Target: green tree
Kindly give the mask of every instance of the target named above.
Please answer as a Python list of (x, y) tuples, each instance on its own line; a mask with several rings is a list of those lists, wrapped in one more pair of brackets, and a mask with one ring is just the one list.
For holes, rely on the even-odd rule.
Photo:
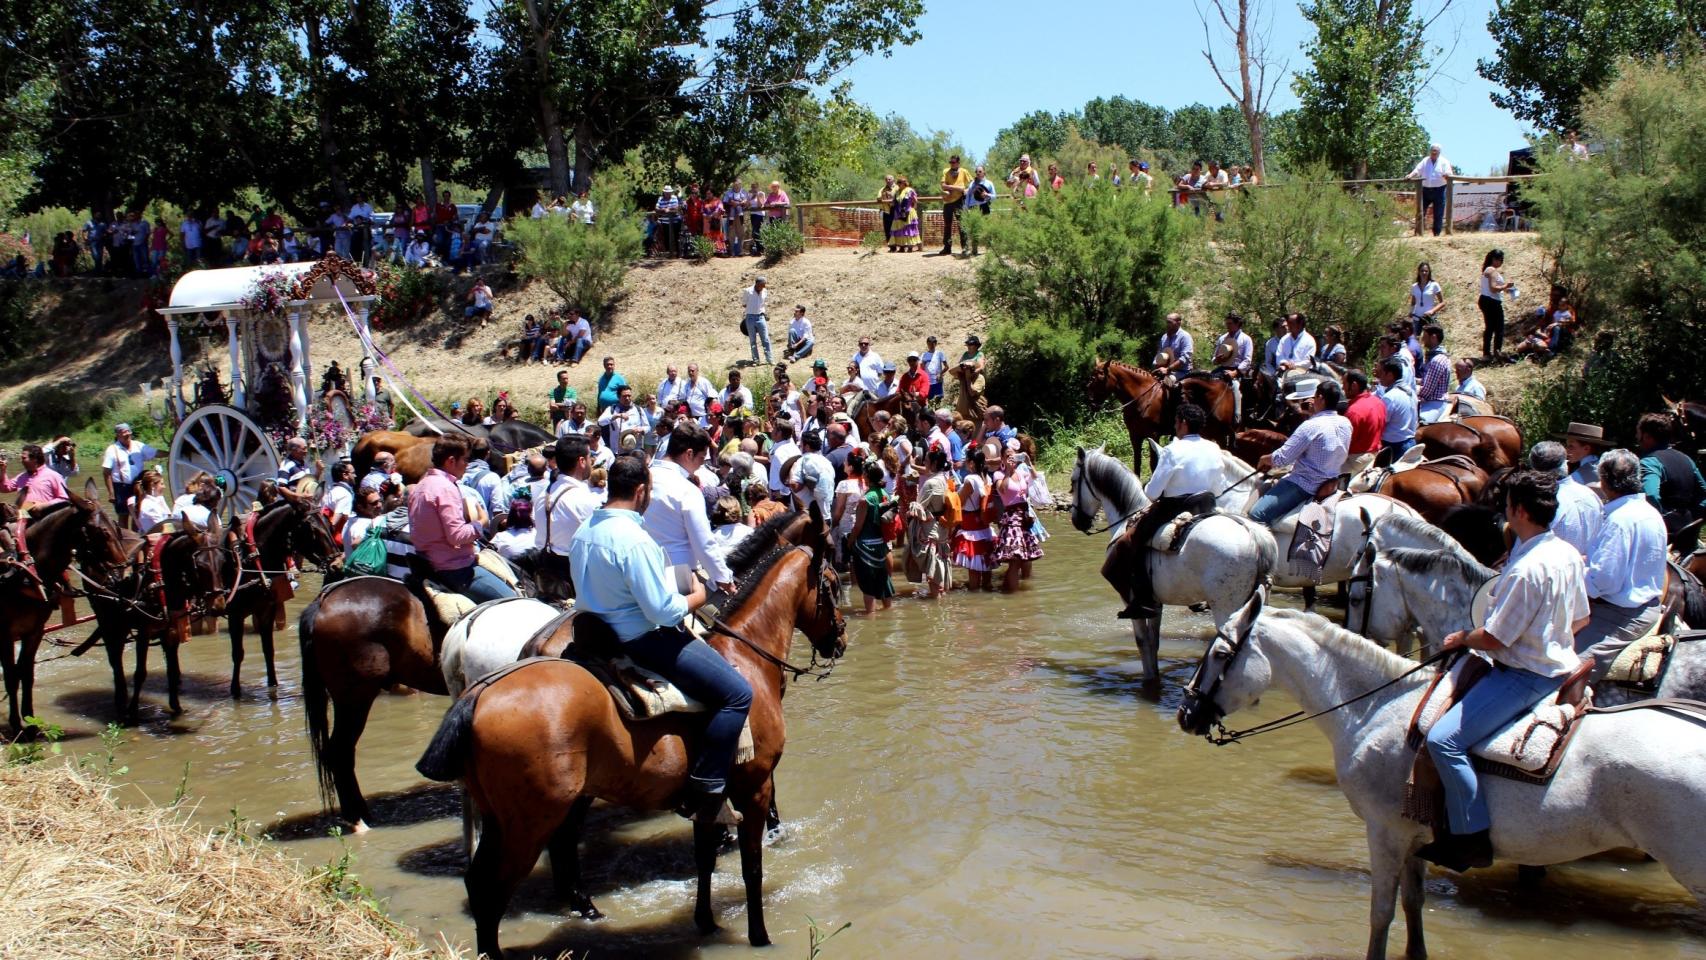
[(1293, 312), (1304, 313), (1317, 333), (1328, 323), (1344, 327), (1349, 356), (1360, 357), (1405, 305), (1408, 262), (1404, 250), (1391, 242), (1395, 236), (1391, 206), (1379, 195), (1355, 194), (1322, 182), (1330, 176), (1326, 170), (1306, 171), (1298, 181), (1271, 183), (1267, 189), (1234, 196), (1226, 221), (1216, 230), (1216, 249), (1201, 274), (1216, 281), (1204, 292), (1214, 317), (1233, 310), (1246, 316), (1253, 333), (1273, 320)]
[(644, 232), (639, 219), (628, 212), (634, 203), (631, 187), (614, 177), (600, 177), (591, 190), (599, 215), (594, 225), (586, 225), (571, 217), (517, 218), (506, 228), (506, 236), (517, 245), (517, 270), (523, 277), (540, 281), (567, 304), (599, 318), (620, 293), (629, 267), (641, 255)]
[(1554, 362), (1564, 374), (1531, 386), (1524, 396), (1523, 419), (1526, 431), (1557, 429), (1571, 419), (1599, 422), (1620, 439), (1631, 440), (1636, 416), (1657, 407), (1663, 396), (1692, 399), (1706, 396), (1706, 368), (1694, 360), (1706, 329), (1706, 235), (1700, 231), (1700, 211), (1706, 210), (1706, 168), (1698, 162), (1698, 145), (1706, 135), (1706, 56), (1694, 50), (1673, 63), (1625, 59), (1615, 66), (1615, 80), (1582, 100), (1582, 125), (1591, 140), (1605, 145), (1604, 154), (1582, 163), (1553, 148), (1537, 151), (1542, 175), (1524, 192), (1535, 204), (1542, 243), (1585, 323), (1610, 340), (1583, 377), (1573, 362)]
[(1706, 37), (1706, 6), (1692, 0), (1638, 0), (1614, 3), (1609, 0), (1498, 0), (1488, 20), (1488, 29), (1498, 46), (1495, 57), (1477, 62), (1479, 75), (1505, 89), (1489, 96), (1496, 105), (1539, 128), (1561, 132), (1580, 123), (1579, 103), (1585, 93), (1610, 81), (1620, 59), (1627, 56), (1674, 55), (1687, 40)]
[(1164, 315), (1189, 293), (1190, 248), (1200, 229), (1196, 218), (1176, 214), (1164, 195), (1147, 196), (1136, 190), (1116, 190), (1105, 180), (1042, 194), (1028, 202), (1023, 215), (991, 219), (984, 232), (991, 253), (980, 261), (976, 283), (981, 303), (994, 318), (988, 345), (993, 355), (991, 390), (1004, 398), (1011, 417), (1020, 422), (1038, 422), (1044, 415), (1083, 410), (1083, 386), (1095, 357), (1134, 357), (1162, 327)]
[(1413, 12), (1411, 0), (1316, 0), (1300, 8), (1317, 33), (1306, 49), (1311, 65), (1293, 78), (1293, 90), (1300, 102), (1290, 151), (1299, 162), (1324, 164), (1337, 174), (1354, 179), (1401, 175), (1426, 147), (1426, 134), (1415, 120), (1415, 101), (1421, 87), (1424, 62), (1439, 51), (1429, 51), (1424, 39), (1425, 24)]

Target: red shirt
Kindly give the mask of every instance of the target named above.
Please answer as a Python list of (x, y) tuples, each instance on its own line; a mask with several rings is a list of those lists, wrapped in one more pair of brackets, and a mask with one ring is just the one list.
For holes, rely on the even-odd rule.
[(1371, 392), (1365, 392), (1349, 404), (1344, 415), (1352, 424), (1352, 435), (1346, 452), (1352, 456), (1376, 451), (1381, 448), (1381, 437), (1386, 421), (1385, 405)]
[(430, 225), (432, 210), (426, 205), (422, 203), (414, 206), (412, 213), (412, 219), (414, 224), (418, 227), (424, 227)]
[(458, 219), (457, 209), (454, 205), (441, 203), (435, 207), (435, 224), (448, 224)]
[(901, 391), (909, 391), (914, 393), (922, 400), (926, 400), (929, 396), (930, 382), (926, 371), (921, 366), (916, 372), (904, 371), (899, 375), (899, 387)]

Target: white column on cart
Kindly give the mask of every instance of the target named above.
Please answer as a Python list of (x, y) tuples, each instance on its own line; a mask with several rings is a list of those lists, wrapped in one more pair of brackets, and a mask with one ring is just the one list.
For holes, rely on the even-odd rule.
[[(365, 397), (371, 403), (376, 400), (376, 391), (373, 384), (373, 379), (376, 367), (376, 362), (365, 338), (363, 338), (363, 358), (361, 362), (361, 374)], [(369, 315), (369, 306), (367, 302), (362, 302), (358, 307), (358, 323), (362, 331), (368, 331)]]
[(300, 432), (305, 433), (307, 428), (308, 404), (308, 396), (305, 369), (307, 362), (305, 337), (303, 331), (303, 307), (299, 305), (292, 305), (289, 310), (291, 361), (290, 373), (293, 397), (298, 413), (298, 427)]
[(246, 409), (246, 385), (243, 377), (242, 360), (238, 328), (240, 322), (232, 313), (226, 312), (230, 366), (229, 380), (233, 403), (238, 409)]
[(179, 317), (175, 314), (166, 316), (170, 339), (170, 354), (172, 369), (171, 393), (167, 401), (170, 413), (175, 422), (181, 421), (184, 415), (184, 408), (181, 389), (183, 380), (182, 355), (179, 337)]

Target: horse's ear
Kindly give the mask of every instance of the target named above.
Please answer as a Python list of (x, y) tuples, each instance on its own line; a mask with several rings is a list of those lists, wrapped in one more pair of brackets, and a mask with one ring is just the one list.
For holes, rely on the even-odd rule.
[(1086, 449), (1081, 445), (1077, 445), (1076, 452), (1077, 460), (1081, 462), (1086, 458)]
[(185, 515), (182, 520), (183, 528), (186, 532), (198, 535), (204, 532), (205, 528), (192, 519)]
[(92, 503), (98, 503), (98, 489), (92, 477), (86, 479), (83, 489), (82, 495), (83, 499)]
[(1260, 584), (1252, 592), (1251, 596), (1234, 619), (1232, 633), (1240, 642), (1245, 641), (1264, 607), (1267, 589), (1266, 584)]
[(1162, 452), (1159, 444), (1152, 438), (1145, 438), (1145, 443), (1151, 454), (1152, 462), (1158, 462)]
[(1365, 535), (1372, 534), (1374, 523), (1370, 513), (1366, 506), (1359, 508), (1360, 517), (1365, 531)]
[(1682, 407), (1681, 403), (1672, 400), (1666, 395), (1661, 393), (1661, 399), (1665, 408), (1672, 413), (1682, 414)]

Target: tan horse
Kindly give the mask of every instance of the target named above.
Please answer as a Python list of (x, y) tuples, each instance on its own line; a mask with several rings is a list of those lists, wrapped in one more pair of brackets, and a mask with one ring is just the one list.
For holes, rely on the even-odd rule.
[(954, 379), (954, 400), (955, 408), (960, 419), (968, 420), (979, 424), (988, 405), (985, 395), (985, 374), (976, 372), (974, 367), (963, 364), (956, 364), (947, 369)]
[(1189, 377), (1171, 385), (1146, 370), (1118, 361), (1100, 360), (1094, 365), (1086, 391), (1093, 407), (1100, 407), (1111, 399), (1118, 402), (1133, 448), (1134, 470), (1141, 475), (1145, 441), (1171, 435), (1175, 413), (1180, 402), (1196, 403), (1209, 415), (1202, 435), (1224, 446), (1231, 438), (1236, 427), (1236, 404), (1230, 386), (1217, 377)]
[[(471, 687), (452, 707), (417, 768), (436, 780), (463, 779), (482, 832), (464, 880), (476, 925), (477, 950), (491, 957), (502, 956), (497, 929), (516, 887), (549, 846), (558, 889), (580, 913), (595, 917), (597, 910), (579, 890), (577, 834), (593, 797), (644, 810), (672, 810), (683, 794), (690, 762), (689, 744), (698, 737), (703, 721), (692, 716), (668, 716), (634, 724), (627, 723), (600, 682), (577, 663), (540, 657)], [(833, 599), (836, 585), (820, 550), (777, 546), (740, 577), (743, 589), (726, 621), (730, 635), (715, 632), (708, 641), (745, 677), (754, 692), (749, 718), (755, 749), (753, 758), (732, 770), (727, 795), (743, 817), (738, 836), (747, 896), (749, 941), (756, 946), (769, 944), (762, 905), (762, 842), (785, 737), (781, 708), (794, 629), (804, 632), (818, 655), (835, 658), (845, 650), (845, 623)], [(716, 929), (710, 903), (711, 879), (723, 830), (718, 823), (694, 823), (694, 841), (698, 882), (695, 921), (702, 933)]]

